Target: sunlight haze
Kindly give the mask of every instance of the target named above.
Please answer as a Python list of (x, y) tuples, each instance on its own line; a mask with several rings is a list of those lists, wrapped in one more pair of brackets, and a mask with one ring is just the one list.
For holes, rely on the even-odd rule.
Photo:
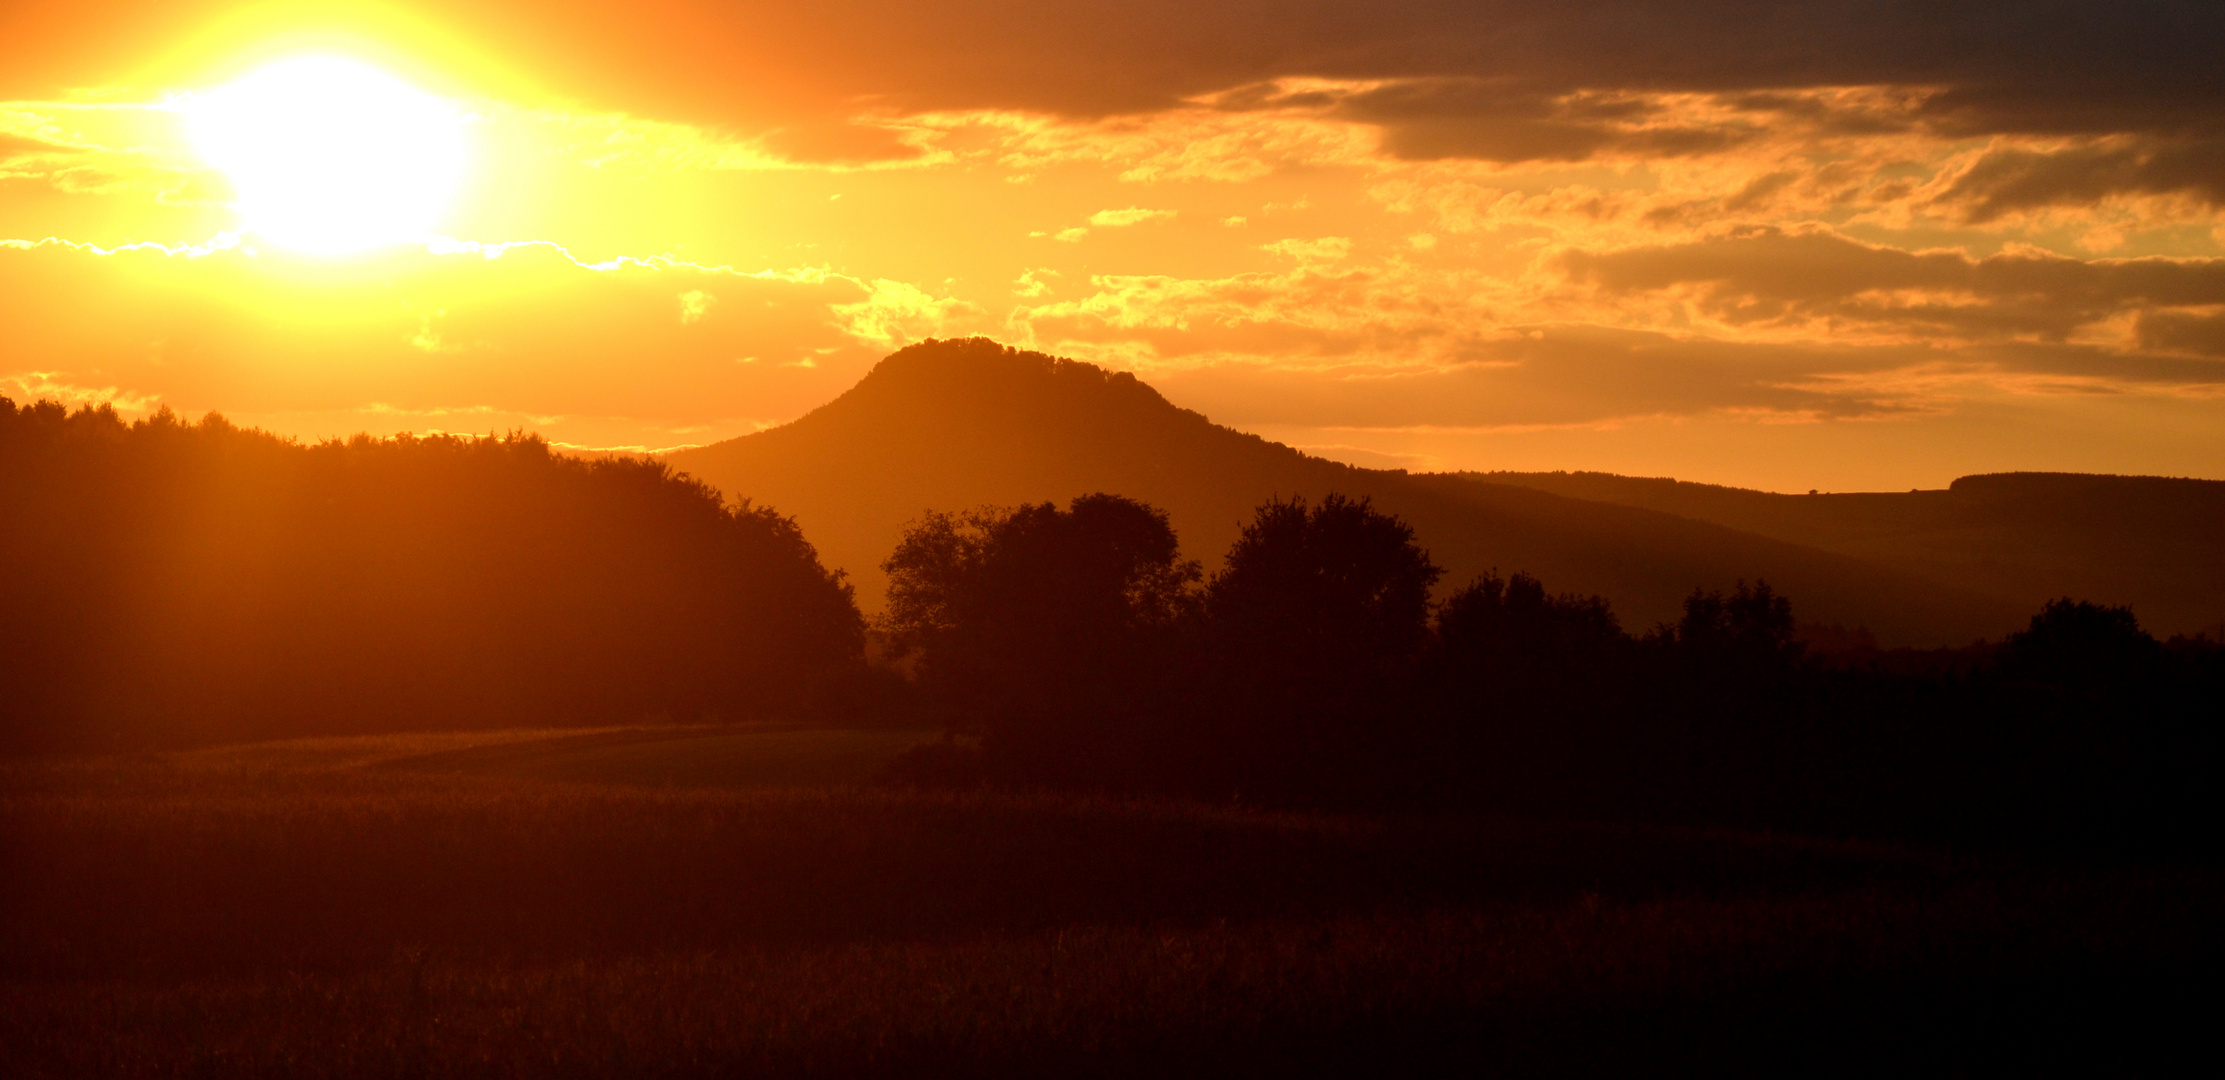
[(2170, 1075), (2215, 1051), (2207, 986), (2225, 963), (2225, 728), (2225, 1), (2122, 0), (0, 0), (0, 1077), (580, 1080), (2079, 1075)]
[(191, 140), (204, 159), (231, 180), (244, 227), (275, 243), (321, 254), (343, 254), (427, 237), (441, 220), (462, 178), (467, 158), (462, 119), (452, 107), (366, 64), (336, 57), (309, 56), (273, 63), (221, 88), (192, 97), (183, 105)]
[(1359, 24), (1311, 8), (1268, 19), (1090, 2), (1008, 19), (1000, 6), (860, 0), (806, 7), (658, 0), (643, 4), (97, 2), (0, 14), (0, 312), (11, 329), (0, 392), (228, 417), (296, 437), (532, 429), (567, 447), (661, 450), (714, 443), (790, 421), (835, 398), (891, 351), (927, 338), (980, 337), (1136, 373), (1178, 405), (1321, 456), (1374, 467), (1615, 471), (1791, 491), (1935, 488), (1965, 473), (2021, 469), (2225, 477), (2225, 227), (2202, 35), (2061, 31), (2077, 77), (2001, 60), (1990, 33), (2017, 9), (1980, 4), (1917, 36), (1840, 15), (1759, 22), (1709, 5), (1391, 5)]

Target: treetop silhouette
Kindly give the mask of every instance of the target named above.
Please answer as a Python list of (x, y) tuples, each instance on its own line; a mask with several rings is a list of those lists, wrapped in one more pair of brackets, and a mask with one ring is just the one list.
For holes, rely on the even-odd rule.
[(305, 446), (234, 426), (215, 415), (187, 424), (166, 411), (129, 425), (109, 410), (0, 402), (0, 559), (27, 572), (0, 575), (0, 681), (11, 690), (5, 742), (16, 747), (103, 745), (383, 730), (788, 715), (818, 707), (862, 671), (862, 622), (843, 577), (824, 568), (792, 519), (751, 502), (723, 503), (718, 492), (655, 461), (621, 458), (587, 461), (556, 454), (536, 436), (356, 438)]

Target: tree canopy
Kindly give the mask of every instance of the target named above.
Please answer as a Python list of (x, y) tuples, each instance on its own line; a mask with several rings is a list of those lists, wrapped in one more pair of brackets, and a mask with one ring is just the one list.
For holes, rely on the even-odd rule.
[(916, 654), (923, 686), (959, 727), (986, 735), (997, 752), (1025, 752), (1042, 759), (1072, 754), (1084, 743), (1101, 742), (1105, 725), (1137, 713), (1140, 693), (1166, 682), (1154, 669), (1167, 665), (1175, 622), (1192, 607), (1199, 566), (1179, 558), (1177, 540), (1163, 513), (1119, 495), (1093, 494), (1074, 498), (1064, 510), (1050, 503), (927, 514), (908, 531), (884, 566), (890, 576), (890, 605), (883, 625), (899, 651)]
[(1260, 506), (1207, 589), (1210, 616), (1235, 638), (1301, 665), (1366, 666), (1408, 659), (1417, 654), (1428, 633), (1432, 588), (1442, 572), (1416, 543), (1412, 528), (1398, 518), (1375, 511), (1368, 500), (1331, 494), (1312, 507), (1302, 498), (1274, 499)]
[(128, 425), (108, 410), (0, 405), (0, 557), (12, 571), (0, 577), (0, 694), (8, 698), (6, 741), (16, 746), (85, 745), (387, 730), (793, 714), (862, 668), (862, 622), (841, 575), (824, 568), (792, 519), (751, 503), (723, 504), (718, 492), (647, 459), (571, 459), (533, 436), (356, 438), (304, 446), (208, 417), (191, 424), (165, 412)]

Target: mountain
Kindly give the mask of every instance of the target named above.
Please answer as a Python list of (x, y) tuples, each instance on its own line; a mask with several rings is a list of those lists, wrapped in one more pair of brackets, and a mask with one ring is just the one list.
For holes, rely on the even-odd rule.
[(2131, 606), (2147, 628), (2161, 634), (2215, 631), (2225, 619), (2225, 481), (2157, 477), (2048, 473), (2006, 473), (1962, 477), (1945, 489), (1890, 493), (1786, 495), (1664, 479), (1581, 472), (1529, 473), (1465, 473), (1478, 484), (1522, 486), (1554, 494), (1664, 512), (1850, 556), (1972, 589), (2028, 609), (2062, 595)]
[(2033, 610), (1861, 559), (1668, 513), (1445, 474), (1421, 475), (1350, 467), (1214, 424), (1201, 415), (1174, 406), (1132, 375), (971, 339), (921, 343), (891, 355), (844, 395), (788, 425), (669, 456), (671, 464), (723, 489), (793, 514), (827, 563), (848, 569), (868, 610), (880, 606), (886, 576), (878, 569), (908, 522), (927, 510), (1053, 500), (1101, 490), (1140, 499), (1168, 511), (1188, 554), (1215, 568), (1256, 505), (1273, 495), (1361, 495), (1408, 520), (1455, 586), (1491, 569), (1533, 572), (1552, 589), (1604, 594), (1633, 629), (1674, 618), (1693, 587), (1728, 588), (1738, 579), (1765, 578), (1791, 598), (1801, 619), (1867, 626), (1885, 643), (1957, 644), (2015, 629)]

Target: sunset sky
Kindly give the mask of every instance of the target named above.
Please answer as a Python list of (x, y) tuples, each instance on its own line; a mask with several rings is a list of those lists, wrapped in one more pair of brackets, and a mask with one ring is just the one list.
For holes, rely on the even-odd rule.
[(978, 335), (1134, 372), (1213, 420), (1357, 464), (1425, 469), (1599, 469), (1794, 491), (1931, 488), (1967, 472), (2037, 469), (2225, 476), (2225, 7), (2208, 3), (1308, 2), (456, 0), (439, 4), (17, 0), (0, 8), (0, 395), (225, 415), (289, 435), (533, 429), (566, 446), (660, 449), (718, 441), (792, 419), (841, 393), (886, 352), (926, 337)]

